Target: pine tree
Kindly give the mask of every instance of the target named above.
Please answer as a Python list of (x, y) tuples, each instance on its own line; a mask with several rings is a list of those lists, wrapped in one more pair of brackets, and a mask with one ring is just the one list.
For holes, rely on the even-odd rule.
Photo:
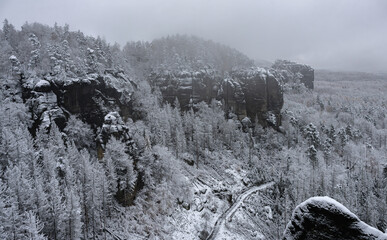
[(3, 32), (4, 40), (10, 44), (13, 49), (16, 49), (17, 45), (18, 46), (17, 31), (16, 31), (14, 26), (13, 25), (9, 23), (7, 19), (5, 19), (3, 23)]
[[(69, 43), (66, 39), (62, 41), (61, 46), (62, 50), (63, 66), (66, 73), (68, 75), (71, 77), (75, 77), (76, 69), (74, 62), (71, 57), (71, 50), (69, 44)], [(65, 33), (66, 35), (66, 30)]]
[(98, 69), (97, 57), (96, 56), (95, 50), (91, 49), (92, 48), (87, 48), (86, 52), (86, 56), (87, 72), (90, 73), (96, 73)]
[(43, 225), (43, 232), (47, 234), (49, 233), (45, 226), (49, 224), (46, 223), (51, 220), (50, 219), (49, 210), (48, 197), (44, 189), (44, 185), (43, 180), (41, 176), (35, 176), (34, 179), (34, 188), (33, 190), (34, 192), (32, 197), (34, 200), (36, 208), (36, 216), (42, 221)]
[(10, 217), (9, 219), (10, 213), (10, 204), (9, 206), (11, 196), (8, 196), (7, 187), (5, 183), (0, 178), (0, 237), (1, 239), (5, 239), (9, 236), (8, 231), (9, 233), (8, 229), (10, 226)]
[(184, 133), (183, 124), (180, 109), (180, 105), (178, 99), (176, 98), (175, 100), (173, 112), (172, 114), (173, 118), (173, 124), (172, 128), (174, 141), (175, 154), (178, 159), (179, 155), (179, 154), (185, 152), (186, 148), (186, 141)]
[(82, 218), (84, 224), (83, 233), (83, 237), (86, 239), (90, 238), (89, 237), (89, 229), (90, 225), (89, 220), (89, 212), (90, 208), (88, 200), (89, 198), (88, 194), (90, 193), (90, 173), (91, 169), (90, 164), (90, 156), (88, 152), (84, 150), (82, 151), (81, 152), (81, 157), (80, 174), (79, 176), (81, 185), (80, 188), (80, 193), (81, 199), (80, 199), (82, 210), (83, 215)]
[(306, 152), (310, 160), (311, 164), (314, 170), (318, 166), (317, 151), (315, 147), (313, 146), (315, 145), (310, 145), (307, 150)]
[(105, 177), (106, 181), (104, 183), (103, 194), (104, 192), (103, 198), (105, 201), (105, 205), (104, 210), (106, 215), (110, 217), (111, 215), (111, 204), (106, 205), (106, 203), (113, 203), (114, 197), (118, 190), (117, 186), (118, 178), (116, 174), (115, 166), (112, 158), (108, 152), (106, 152), (103, 159), (105, 172)]
[(324, 140), (323, 146), (322, 144), (324, 158), (326, 163), (329, 165), (331, 162), (329, 161), (331, 156), (332, 140), (333, 139), (328, 138)]
[(63, 239), (63, 234), (61, 231), (61, 225), (64, 220), (63, 214), (64, 210), (63, 194), (62, 194), (58, 177), (58, 160), (59, 156), (54, 153), (56, 152), (46, 149), (42, 149), (42, 164), (44, 171), (44, 178), (45, 182), (44, 189), (47, 195), (48, 213), (48, 220), (44, 222), (47, 224), (44, 227), (49, 234), (49, 238), (54, 239)]
[(43, 240), (48, 239), (40, 232), (42, 232), (43, 226), (39, 219), (38, 219), (33, 211), (29, 211), (24, 214), (25, 219), (23, 222), (23, 229), (26, 233), (25, 234), (25, 239), (34, 240)]
[(349, 140), (349, 138), (347, 134), (345, 129), (344, 128), (340, 128), (338, 131), (337, 135), (338, 135), (340, 142), (339, 141), (340, 145), (340, 150), (343, 151), (345, 146)]
[(89, 148), (92, 147), (94, 134), (89, 124), (87, 124), (82, 121), (73, 115), (70, 117), (67, 122), (67, 126), (65, 127), (64, 131), (67, 135), (74, 143), (78, 148), (79, 149), (85, 148)]
[(82, 164), (80, 173), (81, 185), (80, 192), (81, 196), (80, 201), (83, 214), (82, 218), (84, 223), (84, 232), (82, 236), (95, 239), (100, 235), (100, 230), (102, 229), (103, 223), (101, 221), (101, 217), (103, 210), (104, 205), (111, 204), (106, 202), (107, 199), (104, 199), (105, 195), (100, 194), (107, 190), (102, 188), (105, 180), (104, 174), (100, 165), (92, 160), (88, 152), (82, 149), (81, 154), (81, 162)]
[[(133, 161), (132, 157), (125, 153), (127, 149), (125, 144), (118, 140), (113, 137), (109, 141), (106, 145), (105, 152), (105, 158), (111, 158), (112, 164), (114, 167), (117, 180), (117, 196), (124, 205), (130, 204), (131, 200), (131, 194), (134, 188), (137, 179), (137, 175), (133, 167)], [(110, 174), (111, 178), (109, 181), (113, 179), (114, 175)]]
[(16, 198), (16, 202), (18, 203), (17, 208), (20, 213), (30, 210), (35, 210), (35, 206), (33, 200), (31, 196), (33, 192), (31, 184), (31, 180), (29, 174), (28, 176), (29, 171), (28, 167), (22, 162), (20, 162), (15, 165), (9, 165), (5, 173), (5, 176), (7, 180), (7, 184), (9, 188), (9, 192)]
[(22, 213), (19, 208), (21, 204), (18, 199), (14, 194), (14, 190), (7, 187), (7, 183), (3, 183), (0, 178), (0, 235), (6, 236), (1, 239), (23, 239), (24, 235), (23, 224), (23, 218)]
[(50, 61), (50, 69), (53, 75), (59, 74), (62, 70), (61, 67), (61, 63), (62, 63), (60, 50), (58, 45), (55, 44), (48, 47), (48, 54)]
[(29, 42), (30, 40), (33, 49), (30, 54), (31, 54), (28, 66), (29, 66), (30, 69), (33, 70), (37, 67), (40, 62), (40, 50), (41, 46), (40, 42), (38, 38), (35, 34), (31, 33), (29, 37)]
[(11, 29), (12, 25), (10, 25), (7, 19), (4, 19), (3, 24), (3, 30), (2, 28), (4, 36), (4, 37), (6, 41), (9, 41), (10, 35), (10, 27)]
[(82, 210), (80, 204), (80, 200), (77, 192), (73, 190), (73, 186), (68, 186), (65, 192), (65, 218), (63, 222), (63, 226), (62, 227), (65, 233), (64, 235), (66, 240), (67, 239), (72, 240), (81, 239), (82, 235), (82, 226), (83, 224), (81, 220), (82, 212)]
[(316, 150), (319, 145), (320, 145), (320, 140), (319, 133), (316, 127), (313, 123), (310, 123), (305, 129), (305, 134), (308, 141), (310, 145), (313, 145)]

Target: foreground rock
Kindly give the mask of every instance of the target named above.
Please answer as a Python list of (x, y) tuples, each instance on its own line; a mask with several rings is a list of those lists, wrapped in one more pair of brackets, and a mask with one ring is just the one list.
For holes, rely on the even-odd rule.
[(345, 240), (370, 240), (379, 239), (377, 240), (387, 239), (387, 235), (363, 222), (355, 215), (341, 204), (334, 200), (328, 197), (313, 197), (297, 206), (293, 213), (291, 220), (288, 224), (284, 233), (283, 240), (323, 240), (334, 240), (338, 239)]

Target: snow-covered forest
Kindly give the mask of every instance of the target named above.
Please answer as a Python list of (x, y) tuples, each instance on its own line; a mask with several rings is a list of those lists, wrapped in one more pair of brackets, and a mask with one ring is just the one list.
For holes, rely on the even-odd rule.
[[(299, 80), (297, 74), (291, 76), (292, 81), (280, 82), (283, 98), (280, 127), (264, 126), (255, 119), (239, 119), (225, 108), (225, 102), (215, 98), (209, 101), (193, 102), (188, 110), (182, 108), (177, 97), (171, 102), (163, 101), (162, 89), (149, 80), (150, 74), (171, 71), (178, 72), (213, 71), (222, 79), (228, 79), (234, 69), (255, 68), (254, 61), (236, 50), (223, 45), (191, 36), (175, 35), (148, 42), (128, 42), (125, 46), (111, 45), (102, 39), (84, 35), (81, 31), (70, 31), (68, 25), (51, 27), (37, 23), (24, 24), (19, 31), (5, 19), (0, 33), (0, 239), (206, 239), (218, 219), (246, 189), (266, 183), (275, 183), (246, 197), (242, 206), (233, 212), (232, 221), (224, 223), (218, 234), (228, 239), (280, 239), (295, 207), (312, 196), (329, 196), (339, 201), (366, 223), (382, 231), (387, 228), (387, 94), (387, 75), (346, 73), (315, 70), (314, 90), (306, 88)], [(86, 98), (81, 92), (90, 88), (94, 94)], [(261, 70), (279, 76), (275, 69)]]

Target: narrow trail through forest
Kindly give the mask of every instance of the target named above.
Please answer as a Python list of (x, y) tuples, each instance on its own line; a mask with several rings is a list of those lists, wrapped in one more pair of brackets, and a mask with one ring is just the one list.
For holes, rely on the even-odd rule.
[(226, 221), (230, 221), (232, 217), (246, 198), (255, 192), (263, 190), (272, 186), (276, 183), (270, 182), (268, 183), (257, 186), (252, 187), (241, 193), (236, 200), (217, 220), (213, 228), (211, 233), (207, 238), (207, 240), (214, 240), (219, 232), (219, 231)]

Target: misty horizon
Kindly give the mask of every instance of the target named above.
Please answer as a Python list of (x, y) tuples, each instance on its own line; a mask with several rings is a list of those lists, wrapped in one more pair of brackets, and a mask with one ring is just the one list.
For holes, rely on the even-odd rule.
[(192, 35), (232, 47), (254, 60), (264, 60), (273, 62), (277, 59), (286, 59), (310, 65), (317, 69), (324, 69), (338, 71), (372, 72), (385, 73), (387, 64), (387, 46), (383, 43), (387, 36), (387, 31), (385, 27), (387, 3), (382, 1), (342, 1), (338, 3), (334, 1), (309, 1), (301, 0), (289, 2), (279, 1), (222, 1), (218, 0), (206, 1), (165, 1), (160, 5), (157, 0), (139, 1), (83, 1), (79, 3), (75, 1), (57, 2), (42, 0), (32, 2), (26, 1), (6, 1), (0, 2), (0, 17), (3, 22), (5, 18), (18, 29), (26, 22), (36, 22), (52, 26), (56, 23), (62, 26), (68, 23), (72, 31), (80, 30), (88, 35), (101, 37), (111, 44), (118, 43), (122, 46), (129, 41), (148, 41), (177, 34), (184, 35)]

